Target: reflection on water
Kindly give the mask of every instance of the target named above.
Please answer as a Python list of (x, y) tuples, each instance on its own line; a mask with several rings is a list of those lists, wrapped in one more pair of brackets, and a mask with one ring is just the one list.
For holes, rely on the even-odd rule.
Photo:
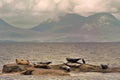
[[(66, 62), (65, 59), (67, 57), (80, 57), (85, 59), (87, 63), (100, 65), (101, 64), (109, 64), (109, 66), (115, 66), (119, 67), (120, 65), (120, 43), (0, 43), (0, 69), (2, 69), (3, 64), (14, 62), (16, 58), (25, 59), (27, 59), (31, 61), (29, 62), (46, 61), (53, 61), (53, 64), (56, 64)], [(71, 73), (72, 76), (70, 77), (47, 77), (46, 80), (80, 80), (78, 79), (84, 80), (88, 80), (86, 79), (93, 80), (120, 80), (119, 73), (104, 74), (100, 73)], [(1, 75), (0, 78), (0, 80), (29, 80), (39, 80), (37, 79), (45, 80), (45, 77), (47, 76), (29, 76), (11, 75)]]

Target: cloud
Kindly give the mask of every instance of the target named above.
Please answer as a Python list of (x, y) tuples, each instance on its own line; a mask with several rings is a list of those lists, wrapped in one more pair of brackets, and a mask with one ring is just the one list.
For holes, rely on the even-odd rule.
[[(0, 0), (0, 17), (7, 20), (9, 22), (13, 24), (13, 25), (16, 24), (17, 27), (21, 26), (20, 23), (23, 22), (29, 21), (30, 23), (37, 24), (33, 22), (35, 22), (34, 19), (38, 20), (36, 22), (39, 23), (43, 21), (51, 18), (52, 19), (53, 19), (62, 15), (64, 15), (70, 13), (74, 13), (79, 14), (83, 16), (88, 16), (96, 13), (103, 12), (108, 12), (114, 14), (115, 16), (119, 16), (120, 14), (120, 4), (119, 6), (120, 1), (118, 0)], [(15, 20), (19, 21), (17, 23), (14, 23), (14, 19)], [(24, 27), (26, 27), (22, 25), (24, 24), (21, 25)], [(30, 26), (29, 23), (28, 26)], [(31, 26), (33, 26), (32, 24)]]
[[(85, 16), (95, 13), (102, 12), (107, 12), (107, 8), (109, 7), (106, 6), (108, 2), (103, 0), (99, 0), (93, 1), (89, 0), (85, 1), (86, 0), (82, 0), (78, 3), (79, 4), (74, 7), (74, 12), (82, 15)], [(103, 4), (103, 2), (104, 2), (104, 3)]]

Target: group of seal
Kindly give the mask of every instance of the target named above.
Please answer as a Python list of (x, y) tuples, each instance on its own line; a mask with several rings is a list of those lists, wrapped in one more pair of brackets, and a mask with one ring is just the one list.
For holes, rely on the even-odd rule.
[[(79, 68), (81, 64), (85, 64), (86, 63), (84, 59), (81, 58), (66, 58), (67, 62), (68, 63), (64, 63), (64, 66), (62, 66), (59, 68), (66, 70), (67, 71), (71, 71), (71, 68)], [(77, 62), (80, 60), (82, 59), (82, 62), (84, 63)]]
[[(67, 71), (71, 71), (70, 70), (71, 67), (76, 68), (78, 68), (79, 67), (81, 63), (77, 62), (80, 60), (82, 60), (83, 64), (85, 64), (86, 63), (84, 59), (80, 58), (66, 58), (67, 62), (66, 64), (65, 62), (63, 66), (59, 66), (61, 67), (59, 68)], [(39, 68), (50, 69), (49, 63), (50, 64), (53, 62), (49, 61), (47, 62), (40, 62), (34, 63), (34, 67), (37, 68)], [(22, 65), (28, 65), (31, 63), (27, 60), (19, 59), (16, 59), (16, 63)]]
[[(82, 71), (85, 72), (90, 72), (94, 71), (101, 72), (111, 72), (109, 71), (113, 72), (114, 70), (116, 71), (120, 71), (120, 70), (112, 69), (111, 67), (111, 69), (107, 66), (109, 65), (101, 64), (100, 66), (87, 64), (86, 65), (86, 61), (82, 58), (66, 58), (66, 60), (67, 62), (61, 64), (53, 65), (49, 65), (53, 62), (49, 61), (45, 62), (46, 61), (42, 62), (38, 62), (32, 63), (31, 61), (31, 64), (28, 60), (20, 59), (16, 59), (16, 64), (7, 64), (3, 66), (3, 67), (2, 73), (9, 73), (16, 72), (20, 72), (20, 74), (27, 75), (44, 74), (50, 74), (54, 73), (53, 76), (54, 74), (63, 75), (63, 73), (68, 74), (70, 73), (68, 72), (75, 72), (73, 71), (78, 72)], [(78, 61), (80, 60), (83, 62)]]
[[(71, 67), (76, 68), (77, 68), (81, 65), (80, 64), (78, 61), (82, 58), (66, 58), (67, 62), (68, 63), (64, 63), (64, 65), (59, 67), (59, 68), (69, 72), (71, 68)], [(40, 62), (34, 63), (34, 66), (35, 68), (39, 68), (50, 69), (49, 63), (50, 64), (53, 62), (49, 61), (47, 62)], [(20, 59), (16, 59), (16, 63), (20, 65), (30, 65), (30, 62), (27, 60)], [(83, 58), (82, 60), (83, 64), (85, 64), (85, 60)]]

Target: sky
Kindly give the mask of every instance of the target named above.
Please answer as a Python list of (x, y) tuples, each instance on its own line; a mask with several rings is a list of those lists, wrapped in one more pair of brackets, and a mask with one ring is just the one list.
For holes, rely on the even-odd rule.
[(96, 13), (105, 12), (113, 14), (116, 18), (120, 19), (120, 0), (0, 0), (0, 18), (3, 19), (14, 26), (21, 28), (31, 28), (49, 19), (54, 20), (60, 19), (59, 18), (59, 16), (61, 16), (72, 13), (78, 14), (83, 16), (87, 16), (92, 15)]

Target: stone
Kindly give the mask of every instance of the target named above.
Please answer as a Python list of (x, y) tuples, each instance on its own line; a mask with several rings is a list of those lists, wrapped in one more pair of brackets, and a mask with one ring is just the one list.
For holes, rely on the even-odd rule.
[(7, 64), (3, 66), (2, 73), (6, 73), (19, 72), (26, 70), (26, 69), (31, 66), (26, 65), (23, 65), (13, 64)]

